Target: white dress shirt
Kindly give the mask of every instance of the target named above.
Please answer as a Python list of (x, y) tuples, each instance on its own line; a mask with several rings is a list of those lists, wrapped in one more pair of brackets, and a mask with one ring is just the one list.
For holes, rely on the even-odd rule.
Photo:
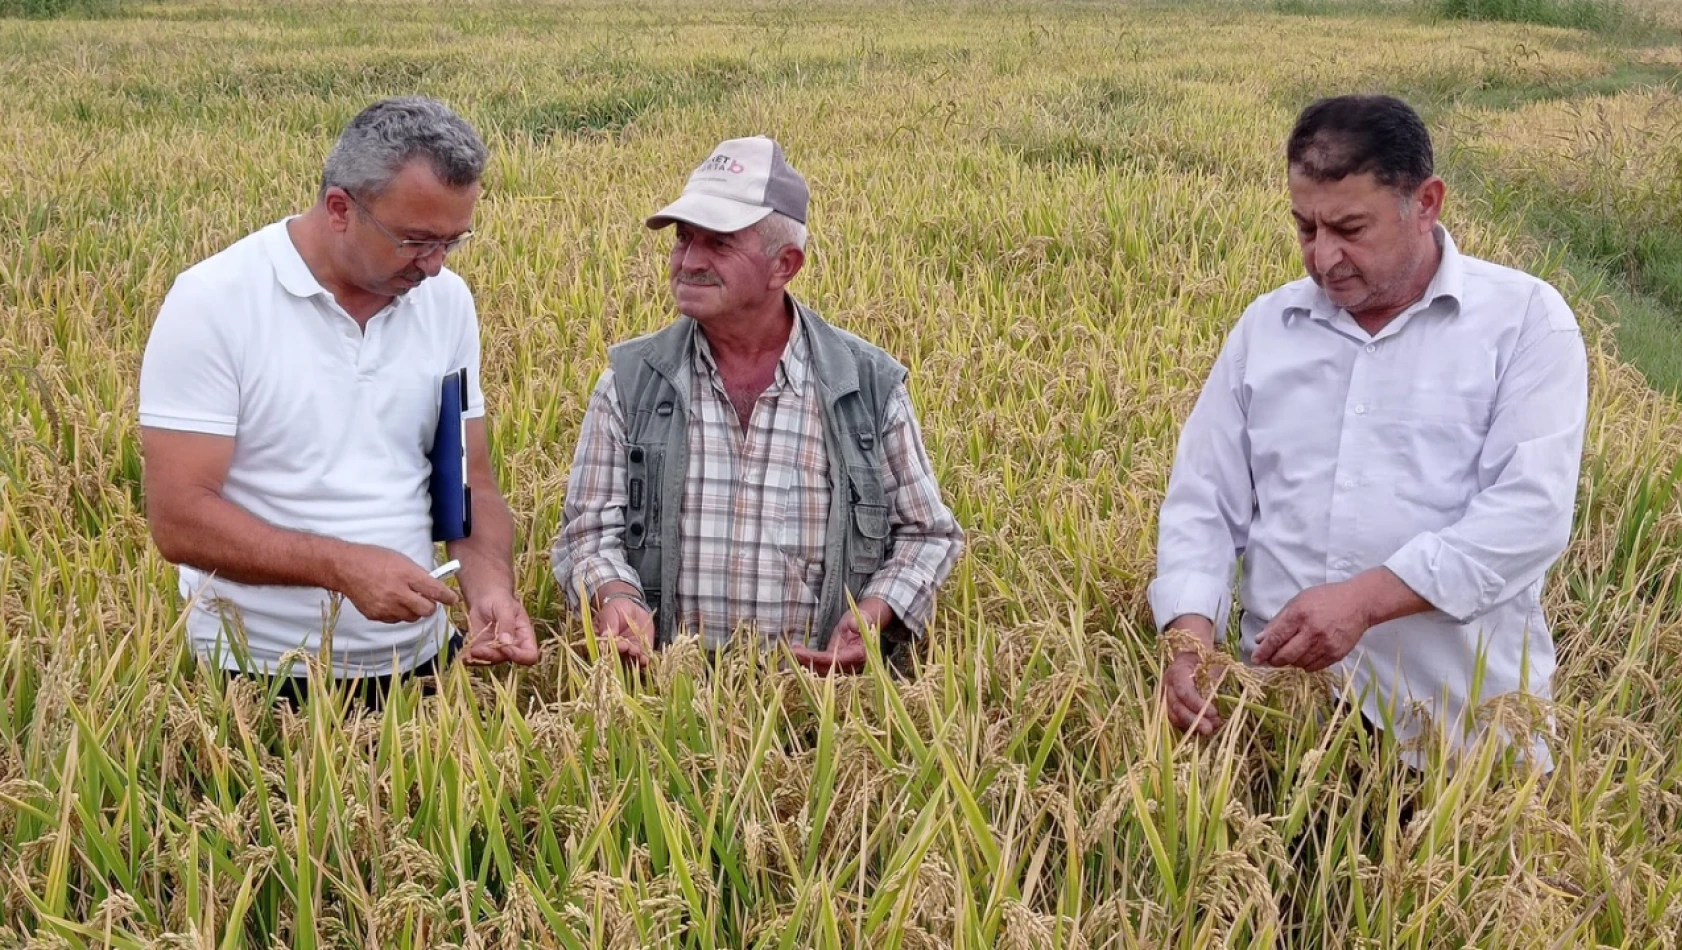
[[(446, 269), (380, 310), (362, 330), (313, 276), (281, 221), (250, 235), (178, 276), (152, 328), (140, 374), (139, 415), (142, 426), (233, 438), (233, 455), (221, 493), (227, 500), (278, 527), (389, 548), (430, 569), (436, 559), (431, 532), (428, 453), (438, 420), (441, 379), (462, 366), (469, 370), (469, 417), (483, 415), (476, 313), (470, 291), (460, 277)], [(340, 676), (371, 676), (406, 670), (429, 659), (449, 636), (448, 618), (442, 609), (415, 623), (376, 623), (323, 589), (242, 584), (182, 565), (179, 589), (192, 605), (185, 627), (195, 649), (213, 665), (275, 673), (288, 650), (319, 651), (324, 630), (331, 628), (334, 672)], [(228, 634), (242, 626), (250, 657), (242, 658)]]
[[(1248, 661), (1265, 626), (1296, 593), (1383, 565), (1436, 609), (1372, 627), (1336, 669), (1351, 677), (1368, 720), (1381, 725), (1392, 709), (1399, 738), (1408, 739), (1424, 726), (1409, 710), (1422, 702), (1455, 748), (1468, 738), (1464, 716), (1498, 694), (1521, 691), (1548, 698), (1555, 648), (1539, 604), (1544, 574), (1567, 544), (1577, 486), (1587, 404), (1587, 357), (1575, 317), (1557, 290), (1530, 275), (1459, 254), (1450, 236), (1438, 227), (1441, 263), (1422, 299), (1371, 337), (1307, 277), (1264, 295), (1248, 307), (1229, 337), (1186, 424), (1160, 516), (1157, 576), (1148, 592), (1159, 629), (1183, 614), (1202, 615), (1225, 631), (1235, 565), (1241, 561), (1242, 655)], [(1546, 763), (1546, 750), (1537, 741), (1531, 751)]]

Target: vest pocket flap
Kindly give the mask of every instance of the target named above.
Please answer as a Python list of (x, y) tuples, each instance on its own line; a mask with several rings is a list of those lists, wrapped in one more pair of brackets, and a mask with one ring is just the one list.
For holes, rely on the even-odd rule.
[(871, 506), (885, 508), (887, 502), (881, 474), (873, 464), (847, 464), (848, 478), (851, 484), (852, 502), (858, 506)]
[(890, 529), (890, 521), (888, 509), (885, 505), (873, 505), (859, 504), (854, 507), (853, 515), (855, 524), (860, 534), (867, 538), (880, 540), (887, 537)]

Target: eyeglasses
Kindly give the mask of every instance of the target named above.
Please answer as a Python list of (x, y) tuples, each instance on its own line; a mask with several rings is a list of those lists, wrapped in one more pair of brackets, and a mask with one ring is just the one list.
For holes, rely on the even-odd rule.
[(445, 240), (400, 239), (381, 223), (355, 195), (347, 191), (346, 194), (364, 216), (378, 228), (382, 234), (395, 244), (400, 255), (407, 259), (418, 259), (430, 256), (440, 250), (448, 254), (458, 249), (472, 237), (474, 232), (470, 229), (451, 239)]

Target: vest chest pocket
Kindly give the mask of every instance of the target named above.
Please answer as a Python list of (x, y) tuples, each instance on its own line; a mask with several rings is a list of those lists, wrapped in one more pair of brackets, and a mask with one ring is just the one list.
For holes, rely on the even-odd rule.
[(885, 558), (891, 522), (879, 475), (873, 471), (860, 472), (861, 466), (853, 465), (848, 467), (851, 484), (851, 527), (849, 571), (859, 574), (872, 574), (879, 570)]

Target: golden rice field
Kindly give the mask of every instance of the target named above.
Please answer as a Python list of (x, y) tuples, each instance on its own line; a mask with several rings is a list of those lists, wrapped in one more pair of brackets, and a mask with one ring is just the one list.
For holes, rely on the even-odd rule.
[[(1682, 66), (1670, 0), (1646, 38), (1431, 19), (1405, 3), (1298, 15), (1255, 4), (845, 3), (201, 2), (138, 4), (121, 18), (0, 22), (0, 947), (1005, 947), (1682, 947), (1682, 407), (1625, 362), (1682, 334), (1661, 321), (1619, 331), (1637, 275), (1589, 266), (1525, 202), (1604, 200), (1612, 227), (1682, 216), (1682, 141), (1674, 75)], [(1452, 189), (1448, 222), (1465, 250), (1540, 273), (1564, 288), (1593, 340), (1593, 404), (1575, 540), (1549, 587), (1560, 652), (1552, 775), (1518, 770), (1489, 747), (1414, 774), (1327, 701), (1306, 673), (1228, 678), (1229, 726), (1207, 743), (1173, 735), (1152, 699), (1161, 659), (1143, 596), (1175, 435), (1224, 333), (1251, 297), (1298, 274), (1279, 157), (1292, 116), (1316, 94), (1383, 90), (1407, 95), (1428, 114)], [(448, 675), (437, 698), (403, 692), (382, 717), (276, 709), (200, 674), (182, 642), (173, 572), (150, 545), (143, 520), (135, 400), (139, 358), (155, 310), (177, 271), (312, 200), (320, 163), (338, 128), (373, 97), (413, 91), (443, 97), (479, 126), (495, 153), (474, 243), (455, 261), (480, 301), (494, 454), (522, 531), (518, 572), (546, 650), (536, 669)], [(709, 663), (681, 644), (635, 680), (561, 612), (547, 562), (578, 422), (607, 345), (667, 321), (663, 239), (639, 226), (720, 138), (773, 134), (813, 183), (815, 252), (796, 289), (814, 306), (908, 362), (935, 466), (972, 543), (946, 590), (917, 678), (820, 679), (744, 652)], [(1511, 701), (1485, 711), (1512, 720), (1543, 712)]]

